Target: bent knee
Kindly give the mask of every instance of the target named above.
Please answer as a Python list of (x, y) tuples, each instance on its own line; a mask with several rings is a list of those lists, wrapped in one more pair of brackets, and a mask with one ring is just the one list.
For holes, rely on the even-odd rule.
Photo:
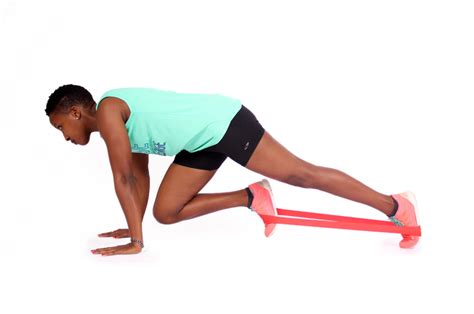
[(155, 210), (153, 213), (154, 217), (159, 223), (164, 224), (172, 224), (178, 222), (177, 216), (169, 213), (170, 212), (164, 211), (159, 211)]

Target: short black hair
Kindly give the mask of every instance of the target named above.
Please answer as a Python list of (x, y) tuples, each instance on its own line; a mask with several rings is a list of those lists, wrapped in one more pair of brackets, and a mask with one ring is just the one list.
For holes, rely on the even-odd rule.
[(53, 112), (67, 112), (72, 105), (82, 104), (87, 108), (91, 107), (96, 104), (91, 94), (88, 90), (81, 86), (72, 84), (68, 84), (59, 87), (50, 95), (47, 103), (45, 111), (48, 116)]

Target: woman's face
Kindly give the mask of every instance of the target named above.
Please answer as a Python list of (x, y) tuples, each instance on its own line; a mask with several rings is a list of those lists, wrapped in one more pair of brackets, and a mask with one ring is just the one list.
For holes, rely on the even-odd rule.
[(85, 145), (89, 142), (90, 136), (90, 132), (87, 132), (84, 123), (84, 119), (82, 119), (81, 108), (73, 105), (68, 113), (55, 112), (51, 113), (49, 117), (51, 125), (61, 131), (66, 141), (70, 141), (75, 144)]

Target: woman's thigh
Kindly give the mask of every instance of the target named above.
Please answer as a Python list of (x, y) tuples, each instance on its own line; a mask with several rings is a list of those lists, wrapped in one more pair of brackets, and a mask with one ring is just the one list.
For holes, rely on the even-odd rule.
[(156, 219), (161, 222), (164, 223), (172, 222), (173, 219), (182, 208), (207, 184), (217, 171), (217, 169), (213, 170), (198, 169), (172, 163), (165, 174), (157, 193), (153, 208), (153, 214)]

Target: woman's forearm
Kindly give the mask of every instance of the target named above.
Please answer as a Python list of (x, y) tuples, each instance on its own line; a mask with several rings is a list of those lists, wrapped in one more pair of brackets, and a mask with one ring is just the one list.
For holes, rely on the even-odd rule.
[(144, 173), (140, 172), (135, 175), (137, 179), (136, 183), (137, 183), (138, 188), (139, 202), (139, 208), (141, 216), (141, 221), (143, 221), (144, 216), (146, 209), (149, 195), (150, 179), (148, 172)]
[(118, 178), (119, 179), (114, 178), (114, 184), (117, 195), (120, 203), (125, 215), (131, 237), (135, 239), (139, 240), (143, 242), (142, 227), (142, 215), (140, 209), (141, 209), (140, 205), (139, 188), (137, 183), (138, 179), (133, 175), (126, 178), (122, 177)]

